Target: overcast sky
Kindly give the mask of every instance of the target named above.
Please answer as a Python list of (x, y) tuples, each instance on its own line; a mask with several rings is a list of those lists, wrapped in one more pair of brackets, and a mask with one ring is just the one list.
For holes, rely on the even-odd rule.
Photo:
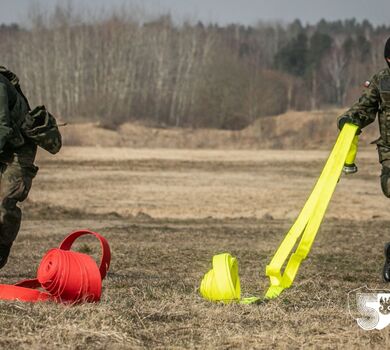
[[(136, 0), (78, 0), (73, 2), (74, 6), (95, 11), (103, 6), (108, 10), (113, 6), (135, 3), (144, 8), (147, 13), (160, 13), (169, 11), (176, 20), (189, 19), (195, 20), (199, 19), (205, 22), (217, 22), (221, 24), (231, 23), (254, 24), (259, 20), (271, 21), (278, 20), (288, 22), (298, 18), (304, 23), (314, 23), (323, 18), (330, 20), (343, 19), (355, 17), (359, 20), (367, 19), (376, 24), (385, 24), (390, 25), (390, 0), (267, 0)], [(0, 23), (24, 22), (30, 7), (33, 2), (40, 4), (42, 8), (52, 9), (55, 4), (66, 2), (53, 0), (0, 0)]]

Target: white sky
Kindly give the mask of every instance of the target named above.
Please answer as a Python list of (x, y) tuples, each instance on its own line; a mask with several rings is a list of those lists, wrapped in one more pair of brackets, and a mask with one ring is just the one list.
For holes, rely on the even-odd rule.
[[(278, 20), (288, 22), (298, 18), (304, 23), (314, 23), (323, 18), (330, 20), (343, 19), (355, 17), (359, 20), (367, 19), (376, 24), (385, 24), (390, 25), (390, 0), (73, 0), (73, 6), (88, 11), (98, 11), (103, 7), (107, 10), (125, 4), (136, 4), (140, 7), (144, 8), (147, 13), (155, 13), (170, 12), (175, 20), (187, 19), (217, 22), (221, 24), (231, 23), (254, 24), (259, 20), (271, 21)], [(45, 0), (0, 0), (0, 23), (25, 22), (29, 9), (33, 3), (39, 3), (42, 8), (52, 9), (58, 3), (63, 3), (67, 1)]]

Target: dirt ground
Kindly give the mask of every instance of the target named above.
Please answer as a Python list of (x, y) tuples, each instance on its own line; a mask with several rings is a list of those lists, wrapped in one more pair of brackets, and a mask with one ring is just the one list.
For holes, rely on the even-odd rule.
[[(179, 149), (214, 149), (225, 150), (292, 149), (296, 150), (303, 149), (315, 150), (320, 149), (328, 149), (329, 145), (333, 143), (338, 133), (336, 123), (337, 117), (343, 114), (344, 109), (326, 109), (314, 111), (289, 111), (280, 115), (259, 118), (242, 130), (230, 130), (156, 127), (151, 125), (144, 125), (139, 122), (129, 122), (112, 129), (103, 128), (98, 122), (72, 122), (60, 129), (64, 137), (64, 143), (68, 146), (101, 147), (123, 147), (140, 149), (144, 148), (151, 149), (161, 148), (174, 150)], [(359, 139), (362, 144), (368, 144), (379, 136), (377, 121), (365, 128)]]
[[(109, 240), (113, 254), (111, 269), (105, 282), (101, 303), (69, 307), (50, 303), (38, 304), (0, 302), (0, 346), (4, 348), (45, 349), (61, 348), (78, 349), (112, 349), (143, 348), (164, 349), (199, 348), (216, 349), (239, 348), (285, 349), (298, 348), (388, 348), (390, 344), (388, 328), (381, 331), (362, 331), (348, 312), (348, 293), (365, 285), (373, 289), (387, 288), (380, 280), (383, 242), (390, 240), (390, 215), (388, 211), (388, 200), (381, 195), (378, 179), (380, 171), (375, 150), (369, 149), (359, 152), (359, 174), (341, 179), (310, 256), (303, 264), (293, 287), (275, 300), (258, 305), (216, 305), (203, 300), (197, 292), (202, 275), (210, 268), (212, 255), (227, 251), (239, 258), (243, 295), (262, 295), (268, 284), (264, 270), (276, 248), (302, 207), (320, 173), (328, 151), (268, 151), (136, 150), (121, 148), (87, 148), (67, 147), (56, 158), (40, 152), (37, 162), (40, 169), (29, 198), (23, 205), (24, 221), (8, 264), (0, 273), (2, 283), (13, 283), (21, 279), (35, 276), (38, 264), (45, 251), (57, 245), (67, 233), (75, 229), (88, 228), (101, 233)], [(96, 258), (100, 250), (92, 239), (83, 239), (75, 248), (80, 250), (90, 249)]]
[[(41, 167), (27, 204), (45, 212), (47, 206), (58, 206), (63, 209), (98, 215), (111, 215), (130, 218), (142, 214), (157, 218), (188, 219), (219, 218), (261, 218), (271, 216), (276, 219), (293, 219), (297, 216), (315, 183), (330, 151), (241, 150), (237, 151), (207, 150), (186, 150), (109, 148), (67, 147), (57, 157), (41, 152), (37, 164)], [(360, 150), (357, 162), (360, 169), (358, 175), (342, 178), (331, 203), (327, 217), (354, 220), (390, 219), (388, 212), (388, 201), (381, 193), (379, 182), (380, 167), (375, 149)]]

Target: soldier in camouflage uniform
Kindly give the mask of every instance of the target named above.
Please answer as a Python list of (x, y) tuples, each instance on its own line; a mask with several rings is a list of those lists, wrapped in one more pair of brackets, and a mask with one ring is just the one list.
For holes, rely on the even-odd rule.
[[(380, 133), (380, 138), (373, 142), (377, 147), (380, 162), (382, 166), (380, 180), (382, 192), (386, 197), (390, 198), (390, 37), (385, 44), (384, 57), (389, 67), (380, 71), (371, 78), (371, 80), (364, 82), (365, 89), (359, 100), (345, 113), (338, 119), (338, 126), (340, 131), (345, 123), (352, 123), (359, 126), (359, 130), (373, 122), (378, 114), (378, 118)], [(386, 282), (390, 282), (390, 243), (385, 244), (385, 256), (386, 260), (383, 270), (383, 277)]]
[(364, 85), (365, 89), (359, 100), (345, 113), (338, 119), (338, 126), (340, 130), (345, 123), (352, 123), (356, 125), (361, 129), (373, 122), (378, 114), (378, 118), (380, 131), (380, 138), (374, 142), (377, 146), (379, 156), (379, 160), (382, 166), (381, 179), (381, 186), (383, 193), (386, 197), (390, 198), (390, 37), (385, 44), (385, 58), (389, 67), (382, 70), (373, 76), (370, 81), (366, 81)]
[(33, 178), (36, 176), (38, 169), (34, 164), (37, 148), (36, 142), (23, 134), (23, 127), (26, 123), (26, 120), (31, 120), (30, 109), (28, 101), (21, 90), (17, 76), (13, 73), (0, 65), (0, 269), (6, 264), (10, 251), (12, 245), (18, 233), (21, 222), (21, 210), (16, 204), (25, 200), (30, 190)]

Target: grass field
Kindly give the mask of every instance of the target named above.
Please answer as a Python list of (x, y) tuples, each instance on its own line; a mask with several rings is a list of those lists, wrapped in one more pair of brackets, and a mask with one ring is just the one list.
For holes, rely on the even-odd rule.
[[(268, 284), (264, 270), (274, 251), (299, 212), (311, 190), (326, 158), (328, 152), (306, 151), (202, 151), (66, 148), (57, 158), (41, 154), (36, 162), (41, 168), (27, 202), (23, 204), (25, 214), (23, 224), (8, 264), (0, 273), (2, 283), (13, 283), (21, 279), (35, 276), (39, 260), (49, 248), (57, 246), (66, 233), (76, 229), (88, 228), (101, 233), (109, 240), (113, 254), (111, 269), (104, 283), (103, 299), (100, 303), (72, 307), (53, 304), (0, 303), (0, 346), (4, 348), (47, 349), (59, 348), (80, 349), (102, 349), (151, 348), (155, 349), (206, 348), (212, 349), (243, 348), (285, 349), (298, 348), (388, 348), (390, 344), (389, 328), (380, 331), (362, 331), (348, 312), (348, 292), (365, 285), (373, 289), (387, 288), (380, 280), (383, 242), (390, 240), (390, 216), (388, 212), (388, 200), (381, 195), (378, 181), (379, 169), (374, 150), (362, 151), (359, 156), (360, 172), (352, 177), (342, 178), (308, 260), (304, 262), (294, 285), (277, 299), (260, 305), (217, 305), (201, 300), (197, 290), (202, 276), (210, 267), (213, 254), (228, 251), (239, 258), (243, 295), (262, 295)], [(75, 247), (79, 250), (90, 250), (98, 258), (99, 246), (91, 239), (83, 238)]]

